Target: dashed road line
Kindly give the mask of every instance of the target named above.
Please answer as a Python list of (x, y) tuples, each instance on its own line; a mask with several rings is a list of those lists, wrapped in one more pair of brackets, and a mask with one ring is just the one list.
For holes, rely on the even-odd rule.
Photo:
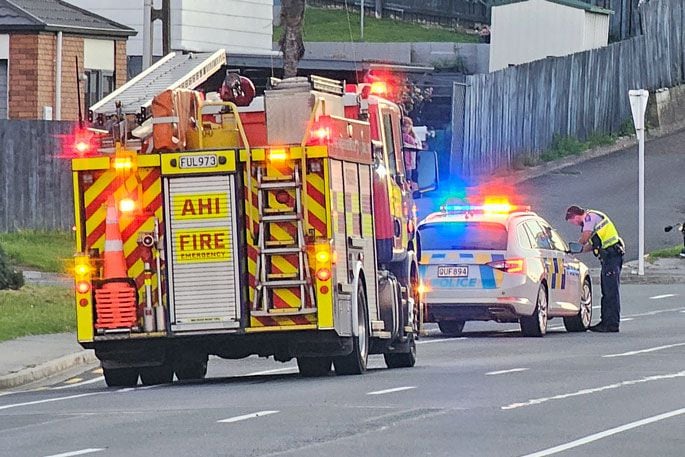
[(52, 387), (48, 389), (50, 390), (61, 390), (80, 386), (87, 385), (99, 382), (104, 381), (104, 377), (100, 376), (92, 379), (72, 384), (70, 384), (62, 386)]
[(415, 343), (418, 344), (425, 344), (438, 343), (454, 341), (460, 341), (469, 339), (466, 337), (458, 337), (456, 338), (444, 338), (425, 340), (420, 340)]
[(270, 410), (265, 411), (261, 411), (249, 414), (238, 416), (220, 420), (216, 421), (219, 423), (233, 423), (254, 418), (259, 417), (275, 414), (279, 413), (281, 411)]
[(242, 376), (255, 376), (266, 375), (270, 374), (286, 372), (290, 371), (297, 372), (299, 368), (295, 367), (286, 367), (284, 368), (267, 370), (249, 373)]
[(625, 318), (621, 318), (620, 321), (621, 322), (633, 321), (635, 319), (631, 317), (623, 317)]
[(59, 397), (46, 399), (27, 402), (18, 403), (5, 405), (0, 405), (0, 410), (3, 410), (17, 407), (34, 405), (47, 403), (79, 398), (97, 395), (101, 395), (109, 392), (93, 392), (91, 393), (80, 394), (63, 397)]
[(685, 308), (681, 307), (677, 308), (674, 308), (661, 310), (657, 310), (643, 313), (633, 314), (626, 315), (625, 317), (639, 317), (652, 316), (664, 313), (675, 312), (680, 312), (685, 311)]
[(106, 450), (103, 448), (90, 448), (88, 449), (84, 449), (76, 451), (68, 452), (46, 456), (47, 457), (68, 457), (77, 456), (94, 453), (96, 452), (100, 452)]
[(368, 392), (367, 395), (380, 395), (390, 393), (392, 393), (409, 390), (416, 389), (416, 386), (406, 386), (402, 387), (394, 388), (389, 389), (371, 392)]
[(592, 388), (584, 389), (574, 392), (556, 395), (555, 396), (532, 399), (524, 402), (514, 403), (500, 407), (503, 410), (511, 410), (540, 404), (555, 400), (561, 400), (574, 397), (593, 394), (609, 390), (619, 389), (618, 388), (651, 382), (653, 381), (668, 380), (679, 378), (685, 378), (685, 370), (680, 372), (662, 375), (658, 375), (646, 377), (639, 379), (623, 381), (608, 385)]
[(555, 454), (574, 448), (639, 427), (681, 415), (685, 414), (685, 407), (677, 410), (672, 411), (643, 419), (587, 436), (564, 444), (523, 456), (524, 457), (543, 457)]
[(658, 295), (650, 297), (650, 299), (655, 300), (661, 299), (674, 297), (678, 295), (679, 294), (664, 294), (662, 295)]
[(676, 347), (685, 346), (685, 343), (678, 343), (676, 344), (666, 345), (649, 348), (645, 349), (626, 352), (622, 353), (602, 355), (603, 358), (612, 358), (630, 356), (641, 354), (654, 352), (659, 351), (664, 349), (668, 349)]
[(521, 372), (529, 370), (529, 368), (514, 368), (512, 369), (496, 371), (485, 373), (486, 376), (490, 376), (497, 375), (512, 373)]

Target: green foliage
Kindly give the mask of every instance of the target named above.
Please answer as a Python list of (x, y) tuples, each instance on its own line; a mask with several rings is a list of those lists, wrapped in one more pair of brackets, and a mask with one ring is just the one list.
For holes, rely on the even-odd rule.
[(10, 265), (8, 256), (5, 253), (0, 246), (0, 290), (10, 289), (17, 290), (21, 288), (24, 284), (24, 280), (22, 272), (17, 270)]
[(683, 245), (681, 244), (676, 246), (669, 248), (662, 249), (654, 251), (649, 254), (649, 258), (668, 258), (679, 257), (679, 255), (683, 249)]
[(617, 135), (619, 137), (624, 137), (628, 136), (635, 135), (635, 130), (633, 120), (629, 118), (624, 121), (619, 128)]
[(436, 70), (441, 71), (445, 71), (463, 73), (467, 73), (467, 68), (465, 63), (462, 57), (456, 54), (453, 58), (448, 58), (436, 60), (432, 64)]
[(69, 288), (52, 286), (51, 287), (27, 285), (17, 291), (0, 291), (0, 341), (31, 335), (67, 332), (74, 332), (76, 323), (73, 291)]
[[(429, 27), (407, 22), (364, 16), (364, 42), (478, 42), (478, 36), (457, 32), (450, 28), (433, 26)], [(359, 12), (328, 8), (307, 7), (305, 11), (304, 28), (304, 41), (325, 42), (341, 42), (360, 41), (360, 21)], [(282, 34), (282, 27), (273, 27), (273, 40), (278, 41)]]
[(616, 139), (613, 135), (607, 133), (597, 132), (593, 132), (589, 137), (587, 143), (590, 149), (598, 147), (611, 145), (615, 143)]
[(75, 246), (74, 235), (69, 232), (25, 230), (11, 233), (0, 233), (0, 244), (5, 250), (13, 264), (46, 272), (66, 272), (69, 259), (73, 258)]

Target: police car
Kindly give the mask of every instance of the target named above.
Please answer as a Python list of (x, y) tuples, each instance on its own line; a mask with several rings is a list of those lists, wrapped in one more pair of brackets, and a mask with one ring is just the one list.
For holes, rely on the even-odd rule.
[(519, 322), (523, 336), (544, 336), (547, 330), (548, 320), (555, 317), (562, 317), (568, 332), (582, 332), (588, 330), (592, 315), (592, 284), (588, 267), (571, 254), (568, 245), (549, 223), (527, 208), (498, 203), (477, 206), (459, 205), (448, 206), (422, 220), (418, 226), (421, 250), (420, 266), (421, 276), (420, 292), (423, 305), (423, 322), (437, 322), (442, 333), (452, 336), (461, 334), (466, 321)]

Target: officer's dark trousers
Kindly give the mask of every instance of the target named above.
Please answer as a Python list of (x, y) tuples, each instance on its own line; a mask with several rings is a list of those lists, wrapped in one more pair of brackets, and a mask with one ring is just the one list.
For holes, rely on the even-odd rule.
[(620, 322), (620, 297), (619, 293), (620, 277), (623, 261), (623, 255), (616, 252), (608, 252), (601, 260), (601, 290), (602, 294), (601, 305), (601, 321), (604, 325), (611, 326), (618, 326)]

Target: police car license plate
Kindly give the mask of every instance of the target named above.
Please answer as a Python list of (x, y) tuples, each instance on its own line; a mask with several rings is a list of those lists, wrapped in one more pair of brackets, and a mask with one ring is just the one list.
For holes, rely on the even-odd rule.
[(438, 277), (468, 277), (468, 266), (438, 266)]
[(179, 162), (180, 168), (184, 169), (195, 168), (214, 168), (218, 166), (218, 161), (216, 155), (194, 155), (190, 156), (181, 156)]

